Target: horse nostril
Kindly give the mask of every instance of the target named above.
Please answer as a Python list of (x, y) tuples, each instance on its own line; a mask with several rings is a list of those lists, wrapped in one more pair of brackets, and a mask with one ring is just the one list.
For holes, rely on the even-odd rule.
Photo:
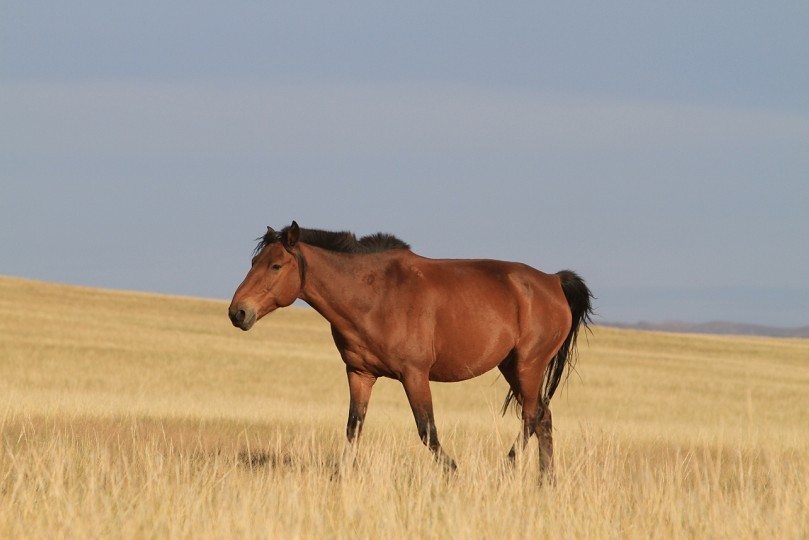
[(234, 307), (229, 309), (229, 317), (233, 325), (245, 331), (250, 329), (256, 321), (256, 311), (248, 305), (243, 308)]
[(235, 324), (239, 324), (243, 323), (246, 317), (246, 312), (242, 309), (238, 310), (231, 310), (229, 314), (231, 321)]

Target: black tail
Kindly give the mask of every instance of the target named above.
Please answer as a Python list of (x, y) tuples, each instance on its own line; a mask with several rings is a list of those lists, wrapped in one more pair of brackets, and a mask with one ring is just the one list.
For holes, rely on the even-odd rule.
[[(563, 377), (566, 366), (569, 374), (570, 370), (574, 367), (576, 359), (576, 342), (580, 328), (589, 329), (593, 312), (591, 301), (594, 297), (582, 278), (572, 271), (564, 270), (557, 273), (560, 278), (563, 291), (571, 310), (572, 322), (570, 330), (562, 345), (547, 367), (545, 373), (541, 391), (543, 402), (548, 405)], [(516, 401), (513, 393), (510, 389), (502, 409), (503, 415), (511, 402)]]
[(566, 367), (569, 373), (576, 363), (576, 342), (580, 328), (589, 329), (593, 312), (591, 301), (593, 296), (582, 278), (572, 271), (565, 270), (557, 273), (561, 280), (562, 289), (570, 307), (572, 318), (571, 328), (566, 339), (547, 367), (544, 378), (542, 390), (542, 397), (546, 405), (551, 400), (562, 378)]

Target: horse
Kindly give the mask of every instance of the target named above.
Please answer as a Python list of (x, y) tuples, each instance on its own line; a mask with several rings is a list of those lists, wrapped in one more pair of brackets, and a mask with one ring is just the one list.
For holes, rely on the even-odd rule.
[(445, 469), (454, 471), (457, 466), (438, 441), (429, 381), (456, 382), (480, 376), (497, 366), (510, 387), (503, 406), (503, 414), (512, 402), (521, 410), (522, 430), (507, 456), (511, 463), (535, 433), (539, 440), (539, 465), (541, 474), (553, 474), (553, 447), (550, 401), (565, 372), (575, 360), (576, 335), (591, 322), (593, 296), (584, 281), (570, 269), (549, 275), (524, 264), (492, 260), (432, 259), (413, 254), (408, 244), (392, 235), (379, 233), (358, 238), (353, 233), (301, 228), (295, 222), (277, 232), (269, 226), (255, 248), (249, 272), (234, 293), (228, 314), (233, 325), (247, 332), (260, 318), (301, 298), (330, 323), (333, 339), (346, 368), (350, 399), (346, 430), (347, 448), (354, 448), (361, 434), (373, 385), (380, 376), (401, 381), (414, 416), (419, 437)]

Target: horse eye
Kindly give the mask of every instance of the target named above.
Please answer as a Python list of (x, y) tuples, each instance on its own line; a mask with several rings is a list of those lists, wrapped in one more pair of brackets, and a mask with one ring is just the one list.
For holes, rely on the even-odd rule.
[(276, 271), (281, 269), (283, 267), (279, 264), (273, 264), (271, 268)]

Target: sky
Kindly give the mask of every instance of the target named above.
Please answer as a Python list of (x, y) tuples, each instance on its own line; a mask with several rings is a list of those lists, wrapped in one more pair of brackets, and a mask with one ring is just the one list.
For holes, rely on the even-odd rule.
[(550, 273), (570, 267), (583, 276), (596, 296), (597, 322), (728, 321), (783, 326), (809, 326), (809, 2), (695, 2), (496, 2), (132, 1), (0, 1), (0, 274), (98, 287), (228, 299), (248, 270), (253, 246), (268, 224), (278, 229), (295, 220), (303, 227), (397, 234), (425, 257), (516, 259)]

